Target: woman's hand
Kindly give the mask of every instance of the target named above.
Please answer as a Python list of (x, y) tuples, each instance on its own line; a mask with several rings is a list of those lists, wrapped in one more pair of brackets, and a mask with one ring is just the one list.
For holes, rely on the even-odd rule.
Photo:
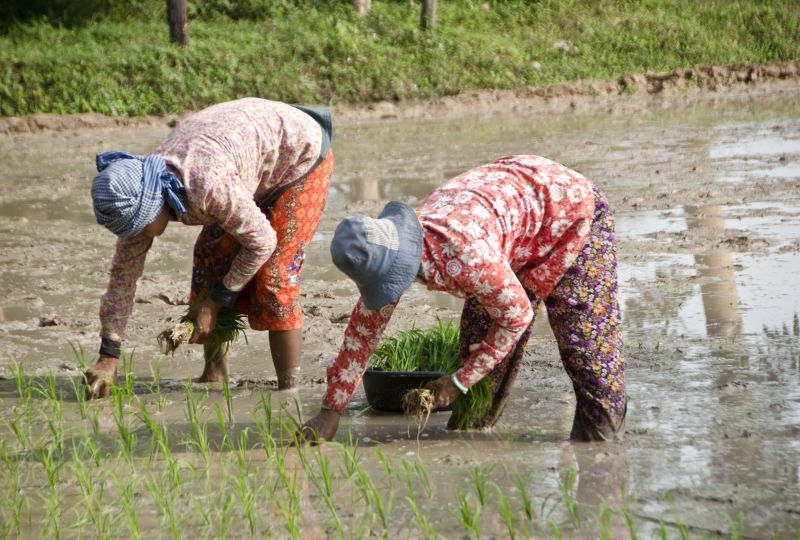
[(217, 316), (220, 308), (218, 304), (209, 298), (195, 305), (190, 310), (188, 314), (188, 319), (194, 322), (195, 326), (194, 333), (188, 342), (191, 343), (204, 344), (206, 341), (211, 331), (215, 328)]
[(317, 415), (304, 423), (297, 433), (297, 441), (301, 444), (316, 444), (322, 441), (328, 441), (332, 440), (338, 429), (339, 423), (341, 416), (338, 412), (328, 409), (322, 409)]
[(434, 409), (446, 407), (450, 405), (461, 395), (461, 391), (454, 385), (451, 379), (451, 375), (447, 374), (426, 384), (425, 388), (434, 392)]
[(119, 359), (115, 357), (101, 355), (96, 364), (87, 370), (84, 375), (84, 390), (86, 399), (89, 400), (106, 397), (110, 392), (111, 386), (117, 370)]

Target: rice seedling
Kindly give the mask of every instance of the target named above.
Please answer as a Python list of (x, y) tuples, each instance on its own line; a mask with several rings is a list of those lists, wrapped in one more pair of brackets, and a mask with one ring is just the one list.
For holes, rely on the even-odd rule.
[(161, 380), (160, 376), (161, 370), (161, 359), (160, 357), (153, 363), (152, 361), (150, 364), (150, 369), (152, 381), (152, 386), (151, 391), (156, 393), (159, 398), (161, 398)]
[(474, 467), (470, 470), (470, 474), (473, 489), (478, 499), (478, 502), (481, 507), (486, 506), (488, 499), (488, 480), (494, 468), (493, 464), (485, 466), (478, 466)]
[(227, 421), (221, 406), (216, 402), (213, 407), (217, 418), (217, 422), (220, 430), (221, 438), (218, 448), (223, 451), (229, 451), (233, 450), (233, 444), (230, 435), (230, 428), (231, 424)]
[(293, 468), (286, 468), (284, 463), (278, 465), (278, 471), (279, 484), (285, 488), (285, 496), (281, 496), (282, 494), (279, 489), (272, 489), (273, 500), (284, 519), (284, 527), (291, 538), (298, 538), (300, 534), (299, 516), (302, 515), (298, 486), (297, 470)]
[(173, 354), (181, 345), (188, 344), (190, 339), (194, 332), (195, 326), (191, 320), (182, 320), (177, 324), (170, 328), (164, 329), (157, 337), (157, 342), (163, 354)]
[(391, 463), (388, 457), (380, 448), (376, 448), (375, 453), (383, 468), (389, 483), (389, 488), (393, 487), (395, 474), (394, 467)]
[(344, 466), (345, 473), (347, 478), (352, 478), (356, 473), (360, 466), (359, 464), (360, 458), (358, 454), (358, 441), (353, 438), (352, 432), (349, 432), (347, 442), (342, 446), (343, 450)]
[(482, 423), (483, 419), (491, 408), (493, 401), (493, 394), (491, 386), (491, 380), (487, 375), (471, 387), (467, 393), (462, 395), (457, 398), (453, 405), (453, 410), (457, 420), (456, 424), (458, 429), (464, 430), (479, 427), (483, 427)]
[[(333, 478), (330, 467), (330, 460), (322, 451), (321, 446), (304, 447), (298, 446), (297, 449), (305, 473), (316, 488), (328, 510), (329, 514), (333, 521), (335, 530), (340, 538), (345, 539), (344, 528), (333, 501), (334, 491), (332, 480)], [(306, 456), (306, 451), (310, 452), (314, 459), (316, 470), (313, 470)]]
[(142, 536), (139, 521), (136, 510), (136, 498), (135, 485), (126, 479), (118, 478), (118, 487), (120, 491), (122, 511), (127, 522), (130, 535), (137, 540), (141, 540)]
[(495, 486), (496, 496), (499, 506), (498, 513), (506, 528), (509, 539), (513, 540), (517, 537), (516, 518), (516, 514), (511, 505), (509, 498), (503, 489), (498, 486)]
[(166, 489), (151, 476), (147, 476), (144, 480), (145, 487), (153, 502), (161, 513), (162, 519), (166, 522), (169, 533), (172, 538), (177, 539), (184, 537), (181, 528), (181, 518), (179, 513), (174, 511), (174, 498), (175, 490), (170, 489)]
[[(731, 523), (731, 538), (734, 540), (740, 540), (744, 538), (744, 529), (745, 517), (742, 511), (738, 512), (735, 520), (730, 519)], [(795, 326), (797, 323), (797, 316), (795, 313)], [(800, 533), (800, 531), (796, 532)]]
[(260, 504), (260, 493), (265, 484), (257, 479), (258, 471), (255, 478), (251, 473), (248, 458), (248, 451), (250, 428), (245, 428), (239, 433), (234, 454), (237, 468), (239, 473), (233, 483), (233, 491), (237, 498), (241, 512), (244, 516), (251, 535), (255, 535), (257, 528), (257, 511), (261, 509)]
[(436, 327), (428, 329), (412, 328), (408, 330), (401, 331), (394, 337), (383, 340), (371, 357), (369, 364), (371, 368), (384, 371), (411, 372), (416, 371), (434, 371), (449, 372), (457, 368), (459, 363), (458, 347), (459, 343), (459, 330), (455, 325), (438, 320)]
[(134, 432), (129, 425), (125, 412), (126, 405), (125, 396), (125, 389), (117, 386), (112, 386), (111, 395), (112, 393), (113, 414), (120, 438), (122, 454), (128, 458), (132, 458), (135, 444), (136, 436)]
[(598, 527), (598, 538), (601, 540), (616, 540), (617, 535), (614, 529), (613, 518), (613, 513), (610, 507), (603, 503), (600, 508), (597, 519)]
[(86, 398), (86, 394), (83, 385), (82, 378), (71, 378), (70, 383), (75, 400), (79, 408), (80, 418), (83, 420), (87, 419), (88, 415), (88, 401)]
[(428, 421), (435, 406), (435, 399), (434, 392), (425, 388), (411, 389), (403, 395), (402, 402), (402, 407), (405, 415), (409, 422), (412, 418), (417, 426), (417, 439), (419, 439), (421, 433)]
[(41, 394), (45, 401), (50, 407), (50, 411), (41, 411), (41, 415), (44, 422), (48, 427), (56, 451), (59, 455), (63, 453), (63, 438), (64, 434), (63, 413), (63, 404), (58, 391), (55, 376), (52, 372), (47, 378), (48, 384), (46, 388), (37, 388), (37, 392)]
[(234, 502), (233, 495), (229, 493), (225, 497), (219, 511), (217, 521), (219, 524), (216, 537), (221, 538), (227, 538), (228, 536), (227, 532), (230, 520), (230, 512)]
[[(436, 537), (435, 527), (426, 516), (418, 500), (411, 473), (413, 469), (419, 477), (419, 468), (410, 468), (405, 461), (403, 465), (405, 481), (408, 493), (405, 499), (411, 510), (415, 521), (423, 538), (432, 538)], [(430, 498), (430, 491), (425, 490)]]
[(233, 417), (232, 394), (230, 389), (229, 380), (226, 378), (224, 379), (222, 388), (223, 394), (225, 401), (227, 417), (228, 424), (233, 424), (234, 420)]
[(558, 483), (559, 490), (562, 502), (567, 510), (573, 525), (576, 529), (580, 529), (581, 520), (578, 511), (578, 505), (576, 500), (573, 495), (573, 489), (575, 488), (577, 479), (577, 471), (571, 468), (566, 471), (565, 476), (563, 481), (559, 480)]
[(47, 519), (42, 537), (45, 538), (61, 538), (62, 534), (62, 524), (63, 510), (60, 499), (55, 488), (52, 493), (46, 492), (40, 495), (47, 511)]
[(24, 449), (30, 447), (30, 439), (31, 435), (30, 430), (30, 423), (23, 421), (23, 417), (17, 413), (16, 406), (12, 412), (14, 416), (8, 420), (7, 424), (14, 435), (17, 441), (19, 448)]
[(480, 516), (482, 507), (477, 503), (473, 509), (470, 505), (468, 495), (462, 491), (458, 491), (456, 496), (461, 524), (464, 529), (470, 538), (480, 538)]
[(248, 448), (250, 436), (250, 428), (247, 427), (240, 431), (235, 447), (233, 451), (237, 467), (241, 473), (246, 476), (249, 471), (248, 459)]
[[(230, 308), (221, 308), (217, 315), (216, 325), (207, 338), (206, 347), (209, 354), (214, 357), (226, 354), (232, 342), (243, 336), (246, 342), (246, 316)], [(157, 342), (163, 354), (173, 354), (182, 345), (188, 344), (195, 330), (195, 323), (188, 319), (188, 312), (177, 324), (162, 331), (157, 337)]]
[(16, 385), (17, 391), (20, 397), (20, 403), (30, 405), (33, 394), (33, 389), (29, 381), (25, 378), (24, 369), (21, 363), (14, 361), (10, 367), (11, 373)]
[(121, 355), (124, 385), (123, 389), (126, 396), (130, 397), (134, 395), (135, 377), (135, 373), (133, 368), (134, 352)]
[(272, 406), (269, 393), (262, 393), (259, 398), (258, 409), (264, 417), (257, 422), (256, 427), (260, 437), (261, 445), (268, 460), (277, 452), (277, 443), (272, 434), (273, 425), (272, 410)]
[(95, 437), (83, 437), (80, 441), (79, 449), (80, 451), (76, 453), (76, 446), (73, 444), (73, 457), (76, 457), (80, 459), (89, 459), (92, 464), (99, 469), (102, 463), (102, 458), (100, 448), (99, 448)]
[[(87, 466), (87, 462), (80, 458), (72, 460), (69, 464), (70, 469), (82, 495), (79, 505), (85, 513), (85, 520), (94, 527), (94, 537), (105, 538), (111, 536), (111, 522), (110, 515), (104, 512), (102, 503), (105, 484), (105, 479), (100, 468), (93, 470)], [(73, 456), (81, 456), (84, 452), (83, 447), (87, 440), (83, 440), (80, 444), (73, 444)]]
[(38, 454), (39, 460), (43, 467), (47, 476), (48, 484), (52, 489), (55, 489), (59, 481), (60, 475), (60, 471), (64, 463), (61, 459), (61, 457), (51, 445), (39, 450)]
[(22, 461), (12, 460), (8, 454), (4, 441), (0, 440), (0, 447), (3, 450), (2, 455), (3, 475), (2, 477), (3, 495), (0, 499), (3, 503), (4, 507), (10, 510), (10, 518), (4, 511), (1, 515), (6, 519), (0, 519), (0, 524), (3, 528), (0, 532), (4, 533), (3, 537), (19, 537), (21, 532), (22, 522), (23, 508), (29, 504), (29, 497), (24, 493), (20, 480)]
[[(426, 371), (451, 373), (457, 370), (461, 361), (459, 350), (460, 330), (451, 322), (445, 323), (439, 319), (435, 327), (426, 329), (413, 328), (401, 331), (394, 337), (383, 340), (371, 357), (368, 366), (373, 369), (384, 371), (403, 372)], [(482, 427), (482, 420), (491, 408), (493, 397), (490, 378), (484, 377), (465, 394), (458, 397), (452, 406), (459, 430)], [(406, 393), (403, 402), (403, 410), (407, 417), (415, 419), (418, 427), (418, 437), (434, 407), (435, 399), (431, 392), (415, 389)]]
[[(389, 490), (389, 496), (385, 499), (380, 495), (373, 482), (363, 468), (358, 467), (355, 472), (355, 476), (358, 487), (367, 503), (367, 506), (371, 508), (376, 512), (383, 530), (387, 530), (389, 526), (388, 516), (392, 513), (393, 501), (393, 490)], [(379, 453), (379, 449), (376, 449), (376, 453)], [(386, 456), (380, 452), (379, 459), (381, 455)], [(345, 453), (348, 450), (344, 449)]]
[(561, 530), (557, 523), (550, 521), (548, 524), (551, 533), (556, 540), (560, 540), (564, 537)]
[(532, 521), (534, 517), (532, 498), (527, 494), (527, 489), (521, 476), (518, 472), (515, 476), (515, 480), (517, 485), (521, 501), (523, 511), (529, 522)]
[[(158, 451), (162, 456), (167, 464), (167, 469), (165, 476), (169, 481), (168, 485), (171, 490), (177, 487), (181, 484), (181, 468), (178, 460), (174, 458), (169, 444), (168, 431), (165, 425), (156, 423), (147, 409), (146, 403), (142, 402), (140, 406), (139, 417), (147, 430), (151, 435), (152, 453)], [(153, 453), (151, 460), (156, 456)]]

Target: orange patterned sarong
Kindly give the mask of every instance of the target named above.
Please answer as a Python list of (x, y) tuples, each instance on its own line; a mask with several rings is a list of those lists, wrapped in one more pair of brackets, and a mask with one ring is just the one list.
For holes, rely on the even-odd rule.
[[(300, 293), (301, 274), (306, 249), (314, 235), (324, 208), (332, 175), (334, 159), (332, 149), (323, 160), (303, 179), (283, 192), (268, 208), (262, 208), (277, 236), (277, 244), (274, 252), (243, 290), (235, 305), (236, 310), (247, 315), (250, 327), (255, 330), (293, 330), (301, 328), (303, 320)], [(240, 248), (239, 243), (218, 224), (204, 226), (195, 243), (190, 302), (203, 297), (226, 275), (232, 261)]]

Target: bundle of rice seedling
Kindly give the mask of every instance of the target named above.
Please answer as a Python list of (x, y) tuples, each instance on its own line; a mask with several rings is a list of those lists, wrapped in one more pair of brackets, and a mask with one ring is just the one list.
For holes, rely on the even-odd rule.
[(418, 437), (426, 425), (435, 404), (435, 396), (433, 391), (425, 388), (419, 388), (410, 390), (404, 394), (402, 401), (403, 410), (407, 419), (413, 418), (417, 424), (417, 435)]
[(459, 430), (463, 430), (486, 427), (483, 424), (485, 417), (491, 409), (493, 402), (493, 396), (490, 377), (486, 376), (471, 387), (467, 393), (458, 397), (453, 405), (453, 410), (457, 421), (456, 426)]
[[(425, 371), (437, 371), (445, 373), (451, 373), (457, 370), (460, 364), (459, 346), (460, 332), (457, 326), (438, 320), (437, 327), (426, 329), (415, 328), (399, 332), (396, 337), (385, 339), (376, 350), (368, 366), (375, 370), (404, 372)], [(459, 429), (469, 429), (482, 424), (482, 420), (491, 408), (493, 399), (491, 379), (487, 376), (471, 387), (467, 393), (458, 397), (452, 405)], [(425, 421), (434, 407), (433, 395), (429, 390), (419, 389), (407, 392), (403, 399), (403, 409), (407, 417), (413, 417), (419, 420), (424, 417)], [(423, 397), (423, 392), (427, 392), (431, 396)]]
[(449, 372), (455, 370), (459, 364), (459, 329), (451, 323), (444, 323), (439, 319), (436, 328), (422, 329), (414, 328), (399, 332), (396, 337), (383, 340), (370, 359), (369, 367), (383, 371), (405, 372), (424, 371), (434, 371)]
[[(223, 308), (218, 312), (215, 327), (209, 335), (205, 347), (211, 352), (211, 358), (226, 354), (232, 342), (242, 336), (247, 340), (245, 332), (246, 326), (246, 316), (229, 308)], [(194, 323), (188, 319), (188, 314), (183, 316), (178, 324), (161, 332), (157, 337), (158, 344), (163, 354), (173, 354), (180, 346), (188, 343), (195, 329)]]
[(194, 331), (194, 322), (187, 320), (182, 320), (178, 324), (159, 333), (157, 337), (157, 341), (160, 349), (164, 354), (173, 354), (182, 345), (188, 343)]

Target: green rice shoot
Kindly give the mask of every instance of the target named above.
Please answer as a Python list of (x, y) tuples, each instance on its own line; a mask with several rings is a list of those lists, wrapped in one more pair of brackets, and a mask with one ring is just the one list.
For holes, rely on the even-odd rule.
[(382, 371), (406, 372), (423, 371), (453, 372), (459, 367), (459, 329), (451, 323), (444, 323), (439, 319), (436, 327), (427, 329), (413, 328), (399, 332), (396, 337), (383, 340), (370, 359), (369, 367)]
[[(435, 327), (426, 329), (414, 328), (398, 332), (395, 337), (384, 339), (375, 351), (368, 364), (370, 368), (382, 371), (406, 372), (425, 371), (436, 371), (446, 373), (456, 372), (461, 363), (459, 351), (460, 337), (459, 327), (450, 322), (445, 323), (439, 319)], [(468, 429), (481, 426), (484, 418), (492, 406), (493, 396), (491, 385), (491, 378), (487, 376), (471, 387), (467, 393), (459, 396), (453, 404), (453, 411), (456, 416), (458, 429)], [(420, 396), (408, 396), (409, 392), (404, 396), (403, 407), (405, 414), (421, 420), (421, 415), (427, 414), (422, 408), (426, 401)], [(406, 405), (406, 396), (410, 401), (407, 409)], [(433, 409), (433, 398), (429, 409)]]

